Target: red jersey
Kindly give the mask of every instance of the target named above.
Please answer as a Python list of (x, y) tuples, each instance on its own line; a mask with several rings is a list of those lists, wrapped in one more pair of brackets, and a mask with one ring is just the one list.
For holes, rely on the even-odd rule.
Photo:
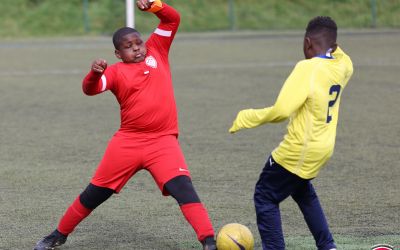
[(179, 14), (176, 10), (164, 3), (163, 8), (159, 11), (155, 13), (161, 22), (155, 31), (146, 42), (147, 53), (144, 61), (137, 63), (126, 63), (120, 62), (107, 67), (103, 74), (96, 73), (92, 71), (84, 78), (83, 83), (84, 92), (89, 95), (94, 95), (109, 90), (115, 95), (120, 105), (120, 113), (121, 121), (120, 132), (127, 132), (132, 135), (140, 137), (155, 138), (163, 135), (178, 134), (178, 123), (177, 112), (168, 57), (170, 47), (178, 28), (180, 20)]

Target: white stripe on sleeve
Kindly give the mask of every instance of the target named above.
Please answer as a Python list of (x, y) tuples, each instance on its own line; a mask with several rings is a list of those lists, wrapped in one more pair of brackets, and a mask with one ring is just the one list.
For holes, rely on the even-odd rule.
[(102, 84), (102, 89), (101, 90), (102, 92), (106, 90), (107, 84), (107, 80), (104, 74), (101, 76)]
[(155, 32), (153, 32), (161, 36), (167, 37), (171, 37), (172, 33), (172, 31), (163, 30), (158, 28), (156, 28)]

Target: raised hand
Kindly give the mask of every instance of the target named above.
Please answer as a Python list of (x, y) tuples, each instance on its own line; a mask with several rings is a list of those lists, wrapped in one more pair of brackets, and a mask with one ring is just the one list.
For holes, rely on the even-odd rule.
[(141, 10), (145, 11), (149, 9), (150, 9), (151, 6), (154, 1), (155, 0), (138, 0), (136, 3), (138, 8)]
[(107, 68), (107, 64), (106, 60), (102, 59), (98, 59), (93, 62), (91, 67), (92, 71), (96, 72), (97, 73), (103, 73), (106, 68)]

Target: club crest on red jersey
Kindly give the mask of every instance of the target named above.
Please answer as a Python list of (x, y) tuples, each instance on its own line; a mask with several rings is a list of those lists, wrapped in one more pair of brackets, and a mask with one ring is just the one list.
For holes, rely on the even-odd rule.
[(146, 57), (145, 61), (146, 65), (152, 68), (157, 68), (157, 63), (156, 59), (152, 56), (147, 56), (149, 57)]

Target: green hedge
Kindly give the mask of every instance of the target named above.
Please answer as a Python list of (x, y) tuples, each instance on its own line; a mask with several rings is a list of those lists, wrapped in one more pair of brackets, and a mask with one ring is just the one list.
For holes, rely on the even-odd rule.
[[(245, 0), (164, 0), (180, 11), (182, 19), (180, 31), (210, 31), (215, 30), (246, 29), (271, 30), (304, 28), (309, 19), (317, 15), (329, 15), (333, 17), (341, 28), (370, 28), (374, 23), (371, 7), (372, 3), (376, 2), (376, 17), (375, 22), (377, 28), (400, 28), (400, 0)], [(117, 28), (125, 25), (125, 0), (88, 0), (88, 5), (86, 19), (84, 13), (84, 0), (1, 0), (0, 11), (0, 37), (52, 36), (65, 36), (91, 34), (95, 35), (102, 34), (110, 34)], [(158, 22), (153, 18), (148, 18), (149, 14), (135, 11), (136, 16), (135, 20), (137, 29), (143, 32), (151, 31)], [(230, 1), (233, 5), (233, 12), (230, 6)]]

